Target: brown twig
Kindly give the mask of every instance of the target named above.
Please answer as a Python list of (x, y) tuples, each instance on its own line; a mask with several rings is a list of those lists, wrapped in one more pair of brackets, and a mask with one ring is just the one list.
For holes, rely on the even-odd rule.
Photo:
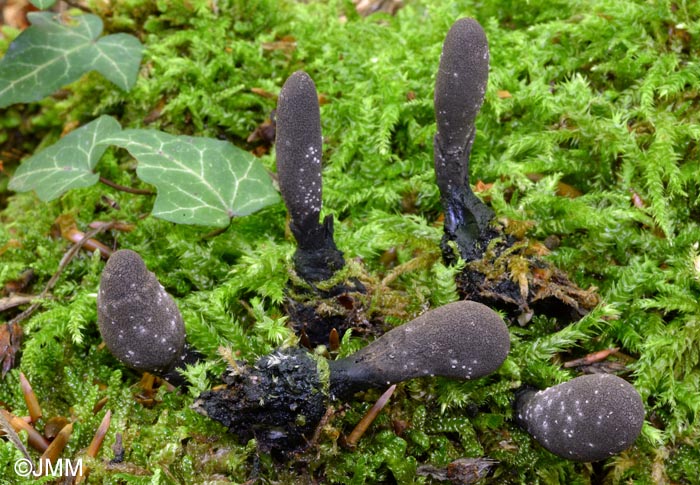
[(100, 176), (99, 181), (104, 184), (117, 190), (129, 193), (140, 195), (155, 195), (155, 192), (148, 189), (139, 189), (121, 185), (114, 182), (104, 177)]
[(84, 236), (69, 249), (60, 261), (59, 266), (56, 272), (51, 278), (37, 298), (38, 302), (34, 302), (24, 311), (11, 320), (8, 324), (11, 325), (18, 324), (31, 316), (41, 305), (42, 301), (56, 284), (66, 267), (77, 253), (89, 239), (112, 228), (113, 223), (109, 223), (97, 228), (86, 232)]
[(92, 13), (90, 9), (79, 2), (74, 0), (61, 0), (71, 8), (76, 8), (88, 13)]
[(565, 362), (563, 365), (564, 368), (568, 368), (581, 366), (588, 365), (601, 361), (605, 359), (609, 356), (614, 354), (618, 352), (619, 348), (611, 348), (591, 353), (581, 358), (580, 358)]
[(19, 306), (23, 305), (32, 301), (37, 296), (33, 295), (26, 295), (16, 294), (8, 297), (0, 298), (0, 312)]
[(393, 384), (384, 392), (372, 407), (358, 423), (346, 440), (347, 446), (354, 447), (371, 424), (376, 418), (379, 413), (387, 403), (396, 388), (396, 384)]

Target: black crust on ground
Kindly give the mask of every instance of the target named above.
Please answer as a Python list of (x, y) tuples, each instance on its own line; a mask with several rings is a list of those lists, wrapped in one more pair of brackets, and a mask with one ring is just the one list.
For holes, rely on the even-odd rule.
[(289, 317), (289, 322), (296, 334), (307, 339), (301, 343), (313, 349), (319, 345), (329, 345), (329, 335), (334, 328), (341, 339), (347, 330), (352, 329), (354, 336), (376, 335), (384, 332), (384, 322), (376, 317), (370, 320), (367, 309), (362, 297), (367, 291), (366, 287), (356, 278), (351, 278), (326, 291), (315, 288), (313, 293), (306, 293), (300, 288), (293, 288), (296, 297), (287, 295), (284, 306), (285, 312)]
[[(579, 320), (593, 309), (601, 300), (594, 287), (585, 290), (579, 287), (561, 270), (548, 261), (540, 257), (538, 251), (539, 243), (533, 240), (523, 239), (519, 240), (514, 237), (499, 233), (502, 240), (494, 242), (480, 259), (468, 263), (456, 277), (457, 288), (460, 298), (480, 302), (491, 308), (504, 312), (512, 323), (525, 326), (534, 315), (543, 315), (555, 319), (559, 325), (563, 326)], [(519, 276), (525, 279), (527, 286), (523, 287), (514, 274), (515, 267), (519, 268)]]
[(241, 364), (242, 368), (238, 373), (230, 370), (222, 376), (227, 388), (203, 392), (192, 406), (196, 411), (221, 423), (244, 441), (255, 438), (259, 449), (264, 452), (293, 452), (303, 449), (325, 413), (327, 405), (327, 395), (324, 391), (316, 361), (306, 352), (300, 349), (283, 349), (261, 358), (252, 367)]

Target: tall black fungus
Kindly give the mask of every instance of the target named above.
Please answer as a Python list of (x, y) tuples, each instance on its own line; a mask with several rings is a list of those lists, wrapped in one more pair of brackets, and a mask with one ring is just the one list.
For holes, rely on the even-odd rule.
[(203, 392), (193, 406), (197, 411), (224, 424), (243, 439), (257, 438), (259, 447), (264, 451), (276, 450), (293, 451), (304, 447), (323, 415), (330, 399), (347, 399), (356, 392), (371, 388), (382, 388), (411, 378), (440, 376), (466, 380), (484, 376), (498, 369), (508, 354), (510, 343), (508, 330), (501, 318), (486, 306), (474, 302), (460, 301), (430, 311), (412, 321), (390, 331), (363, 349), (344, 359), (328, 362), (297, 349), (283, 349), (261, 358), (252, 366), (241, 365), (239, 370), (230, 369), (223, 377), (226, 388)]
[(316, 88), (311, 78), (304, 71), (297, 71), (288, 78), (280, 92), (277, 110), (276, 159), (280, 190), (291, 218), (290, 227), (298, 245), (294, 258), (296, 272), (307, 282), (316, 282), (326, 280), (345, 265), (342, 252), (338, 250), (333, 239), (333, 218), (330, 214), (319, 224), (319, 218), (322, 205), (322, 180), (321, 176), (322, 144), (320, 113)]
[(578, 377), (572, 380), (541, 391), (525, 391), (516, 400), (516, 418), (520, 425), (544, 447), (558, 456), (575, 461), (589, 462), (602, 460), (631, 446), (641, 431), (644, 419), (644, 407), (641, 397), (634, 387), (623, 379), (611, 374), (592, 374)]
[(493, 211), (481, 202), (472, 191), (469, 182), (469, 167), (470, 155), (475, 135), (475, 119), (482, 105), (487, 84), (489, 64), (489, 51), (486, 36), (478, 22), (473, 19), (463, 18), (454, 23), (445, 39), (436, 80), (434, 100), (437, 130), (434, 140), (434, 161), (437, 181), (445, 214), (444, 234), (441, 246), (444, 258), (448, 263), (455, 259), (447, 241), (454, 241), (463, 259), (471, 261), (481, 256), (490, 238), (489, 224), (494, 215)]
[(98, 321), (100, 332), (107, 347), (114, 356), (127, 366), (140, 371), (147, 371), (162, 377), (175, 385), (183, 384), (184, 380), (177, 370), (197, 360), (199, 356), (197, 352), (190, 349), (186, 341), (184, 324), (180, 313), (172, 297), (168, 294), (152, 272), (148, 271), (143, 260), (136, 252), (129, 250), (119, 250), (111, 255), (102, 273), (97, 299)]

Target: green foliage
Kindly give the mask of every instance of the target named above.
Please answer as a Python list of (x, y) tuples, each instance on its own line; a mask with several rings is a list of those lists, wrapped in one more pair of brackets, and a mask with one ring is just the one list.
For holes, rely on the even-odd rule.
[(7, 188), (20, 192), (34, 190), (42, 201), (56, 199), (69, 189), (92, 186), (100, 177), (92, 171), (109, 145), (116, 145), (127, 149), (139, 162), (137, 173), (141, 179), (156, 186), (159, 190), (152, 212), (155, 217), (179, 223), (226, 227), (232, 217), (247, 215), (279, 200), (264, 169), (253, 156), (227, 142), (205, 138), (179, 137), (154, 130), (122, 130), (117, 121), (109, 116), (103, 116), (72, 132), (50, 147), (25, 160), (15, 173)]
[[(429, 307), (456, 300), (452, 269), (437, 262), (441, 209), (432, 171), (433, 85), (442, 39), (455, 18), (474, 15), (485, 28), (491, 48), (491, 72), (472, 155), (472, 182), (494, 183), (484, 193), (499, 218), (534, 222), (531, 237), (557, 237), (561, 243), (548, 257), (582, 286), (596, 285), (604, 304), (570, 327), (537, 315), (527, 327), (511, 327), (512, 352), (498, 373), (478, 381), (415, 380), (402, 385), (353, 451), (339, 445), (338, 434), (348, 434), (378, 396), (368, 392), (337, 411), (320, 433), (317, 453), (281, 467), (261, 456), (259, 470), (265, 481), (325, 480), (331, 483), (429, 483), (415, 472), (419, 464), (443, 466), (460, 457), (485, 455), (498, 460), (490, 480), (495, 483), (653, 483), (660, 478), (679, 483), (697, 483), (700, 343), (700, 200), (699, 99), (700, 5), (694, 2), (596, 0), (444, 2), (425, 0), (409, 2), (394, 15), (357, 16), (349, 2), (123, 1), (93, 4), (109, 32), (128, 31), (144, 40), (144, 67), (128, 96), (98, 75), (90, 74), (70, 86), (65, 99), (51, 98), (0, 114), (0, 125), (9, 133), (22, 133), (24, 151), (56, 142), (63, 126), (109, 114), (131, 129), (149, 125), (172, 135), (219, 137), (244, 147), (248, 135), (269, 116), (282, 83), (297, 68), (308, 71), (322, 95), (325, 212), (335, 214), (338, 247), (379, 282), (400, 264), (409, 269), (391, 280), (391, 290), (402, 298), (376, 300), (374, 310), (396, 324)], [(278, 204), (233, 222), (220, 235), (147, 217), (153, 202), (96, 185), (72, 191), (36, 210), (36, 199), (27, 193), (0, 197), (0, 285), (31, 267), (37, 275), (32, 291), (38, 292), (55, 271), (68, 243), (47, 237), (57, 215), (71, 213), (83, 231), (92, 220), (122, 219), (137, 226), (132, 233), (104, 235), (106, 242), (138, 250), (181, 307), (191, 343), (205, 354), (208, 361), (186, 371), (193, 388), (181, 394), (159, 390), (155, 407), (148, 409), (133, 398), (138, 377), (100, 349), (93, 304), (102, 263), (94, 256), (80, 256), (69, 264), (42, 310), (26, 323), (21, 367), (37, 390), (47, 413), (67, 415), (74, 406), (77, 434), (67, 453), (72, 456), (86, 446), (101, 416), (91, 413), (95, 401), (106, 396), (115, 416), (106, 444), (120, 431), (128, 445), (126, 461), (151, 472), (146, 476), (108, 470), (103, 461), (113, 458), (108, 445), (92, 464), (91, 481), (98, 483), (201, 483), (221, 476), (242, 483), (254, 475), (253, 444), (237, 443), (220, 426), (188, 409), (194, 393), (217, 382), (225, 364), (216, 356), (219, 345), (231, 350), (235, 358), (250, 361), (280, 344), (294, 344), (282, 309), (294, 245), (284, 235), (284, 209)], [(564, 461), (544, 450), (511, 421), (513, 390), (522, 384), (544, 387), (568, 380), (579, 372), (561, 363), (608, 347), (620, 347), (628, 378), (642, 394), (648, 414), (643, 433), (633, 448), (595, 467)], [(134, 163), (123, 151), (107, 150), (96, 169), (119, 184), (133, 185)], [(0, 400), (22, 413), (24, 407), (14, 370), (0, 388)], [(345, 356), (367, 342), (347, 332), (339, 353)], [(14, 450), (0, 446), (0, 467), (10, 477)], [(559, 196), (560, 182), (576, 187), (583, 195), (573, 198)], [(119, 202), (119, 209), (98, 205), (102, 194)], [(272, 170), (274, 157), (268, 153), (260, 161)], [(14, 33), (3, 29), (2, 50)], [(402, 308), (381, 308), (387, 300)]]
[(173, 222), (223, 227), (228, 225), (232, 217), (247, 215), (279, 200), (268, 175), (254, 157), (224, 141), (203, 138), (179, 137), (152, 130), (125, 130), (102, 139), (102, 143), (113, 144), (127, 149), (139, 162), (137, 173), (141, 179), (156, 186), (159, 190), (153, 209), (153, 215)]
[[(103, 29), (102, 19), (96, 15), (87, 14), (71, 18), (61, 18), (52, 13), (44, 12), (34, 12), (27, 15), (32, 25), (21, 33), (10, 46), (0, 62), (1, 81), (3, 86), (0, 90), (0, 108), (16, 103), (36, 101), (53, 92), (57, 89), (76, 80), (86, 72), (96, 70), (117, 86), (126, 91), (132, 88), (136, 80), (141, 59), (143, 46), (136, 37), (126, 34), (113, 34), (98, 39)], [(42, 2), (41, 8), (47, 7), (46, 2)]]
[(39, 9), (47, 9), (54, 5), (56, 0), (30, 0), (31, 4), (33, 5)]
[(34, 189), (41, 201), (49, 201), (58, 197), (68, 190), (93, 185), (98, 182), (99, 176), (92, 171), (106, 149), (107, 145), (102, 145), (96, 142), (105, 138), (112, 132), (121, 130), (119, 124), (113, 117), (103, 116), (72, 132), (47, 149), (40, 152), (27, 160), (18, 168), (8, 186), (10, 190), (21, 192)]

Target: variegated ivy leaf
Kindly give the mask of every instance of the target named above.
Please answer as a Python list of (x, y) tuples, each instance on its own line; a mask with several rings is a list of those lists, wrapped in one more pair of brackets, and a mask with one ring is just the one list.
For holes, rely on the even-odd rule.
[(0, 61), (0, 109), (14, 103), (37, 101), (50, 94), (59, 88), (76, 80), (86, 72), (96, 70), (122, 89), (128, 91), (135, 84), (142, 55), (143, 46), (135, 37), (125, 34), (114, 34), (98, 39), (103, 27), (102, 19), (94, 15), (87, 14), (68, 19), (50, 12), (32, 12), (27, 15), (32, 25), (23, 31), (10, 45), (5, 55)]
[(56, 0), (30, 0), (30, 3), (40, 10), (44, 10), (49, 8), (55, 4)]
[(157, 187), (158, 193), (152, 212), (154, 216), (178, 223), (226, 227), (232, 217), (247, 215), (279, 200), (270, 178), (263, 166), (250, 154), (227, 142), (208, 138), (170, 135), (159, 131), (134, 129), (121, 131), (102, 141), (125, 148), (138, 161), (137, 175), (143, 180)]
[(108, 146), (97, 143), (102, 139), (121, 130), (119, 123), (113, 118), (108, 116), (101, 117), (73, 131), (51, 146), (25, 160), (16, 171), (7, 188), (19, 192), (35, 190), (41, 200), (48, 201), (57, 198), (69, 189), (92, 186), (100, 177), (92, 171)]

